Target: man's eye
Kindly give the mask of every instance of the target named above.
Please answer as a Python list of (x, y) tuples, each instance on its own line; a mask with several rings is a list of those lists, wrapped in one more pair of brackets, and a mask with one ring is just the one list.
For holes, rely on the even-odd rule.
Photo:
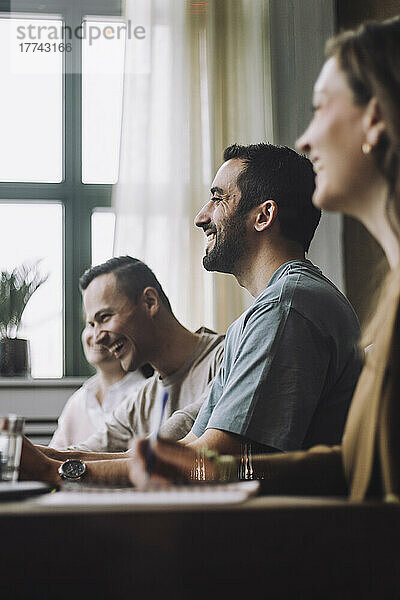
[(216, 202), (218, 202), (222, 200), (222, 199), (216, 196), (212, 196), (214, 197), (211, 197), (211, 201)]
[(314, 103), (311, 107), (311, 112), (314, 113), (318, 111), (320, 107), (319, 105), (315, 104)]
[(94, 322), (92, 321), (86, 323), (86, 328), (93, 328), (94, 326)]
[(111, 315), (109, 314), (102, 314), (100, 318), (101, 322), (104, 322), (109, 319)]

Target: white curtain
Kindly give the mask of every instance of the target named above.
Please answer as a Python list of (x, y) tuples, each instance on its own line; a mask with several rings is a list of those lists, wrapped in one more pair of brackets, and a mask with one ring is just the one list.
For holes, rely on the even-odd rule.
[(268, 31), (268, 3), (264, 0), (218, 0), (199, 2), (180, 0), (127, 0), (125, 17), (131, 22), (131, 29), (140, 25), (145, 28), (145, 39), (127, 39), (120, 170), (119, 179), (114, 191), (113, 202), (117, 215), (114, 255), (129, 254), (145, 261), (155, 272), (170, 300), (175, 314), (182, 323), (193, 330), (204, 324), (221, 332), (249, 305), (251, 299), (248, 293), (242, 290), (232, 276), (207, 273), (203, 268), (204, 234), (193, 225), (194, 217), (208, 198), (210, 185), (216, 171), (222, 162), (223, 149), (232, 143), (272, 142), (272, 126)]

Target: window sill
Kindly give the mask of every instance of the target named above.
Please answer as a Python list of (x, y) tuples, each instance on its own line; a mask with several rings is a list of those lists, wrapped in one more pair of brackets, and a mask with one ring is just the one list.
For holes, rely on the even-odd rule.
[(0, 380), (0, 414), (15, 413), (23, 416), (28, 420), (50, 420), (56, 422), (66, 402), (87, 378), (81, 377), (68, 377), (56, 379), (12, 378), (1, 377)]
[(46, 379), (26, 377), (0, 377), (0, 388), (58, 388), (72, 388), (79, 387), (89, 378), (87, 377), (66, 377), (62, 378)]

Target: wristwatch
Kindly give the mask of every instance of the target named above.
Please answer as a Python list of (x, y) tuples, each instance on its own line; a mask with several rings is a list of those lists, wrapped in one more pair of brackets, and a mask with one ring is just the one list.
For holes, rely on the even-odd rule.
[(87, 468), (85, 463), (78, 459), (68, 459), (59, 466), (58, 472), (60, 476), (63, 480), (72, 481), (78, 481), (82, 479), (85, 473)]

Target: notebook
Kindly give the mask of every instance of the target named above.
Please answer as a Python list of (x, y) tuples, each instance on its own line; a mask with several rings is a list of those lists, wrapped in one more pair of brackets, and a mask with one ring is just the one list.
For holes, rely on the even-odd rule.
[(54, 490), (54, 486), (42, 482), (34, 481), (0, 481), (0, 502), (8, 502), (17, 500), (21, 500), (35, 496), (48, 493)]
[(115, 507), (116, 505), (138, 507), (213, 505), (235, 504), (240, 503), (257, 494), (259, 487), (259, 481), (243, 481), (220, 484), (197, 484), (178, 486), (170, 486), (166, 488), (151, 489), (144, 491), (140, 491), (133, 488), (100, 488), (96, 486), (77, 486), (73, 488), (64, 489), (40, 499), (40, 504), (55, 507), (79, 505), (91, 506), (108, 505)]

